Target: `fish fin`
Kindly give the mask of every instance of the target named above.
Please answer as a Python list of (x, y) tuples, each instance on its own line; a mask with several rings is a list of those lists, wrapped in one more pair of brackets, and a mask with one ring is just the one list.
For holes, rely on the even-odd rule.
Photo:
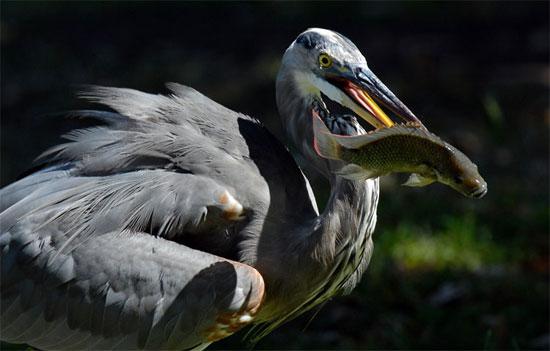
[(378, 175), (363, 168), (357, 165), (353, 164), (348, 164), (340, 169), (334, 173), (346, 179), (356, 181), (363, 181), (367, 179), (376, 178)]
[(313, 115), (314, 145), (314, 149), (318, 155), (324, 158), (331, 159), (340, 159), (341, 150), (341, 146), (336, 141), (333, 136), (318, 115), (314, 110)]
[(412, 173), (406, 182), (402, 184), (403, 186), (416, 187), (422, 187), (430, 184), (434, 182), (435, 182), (435, 180), (423, 176), (416, 173)]

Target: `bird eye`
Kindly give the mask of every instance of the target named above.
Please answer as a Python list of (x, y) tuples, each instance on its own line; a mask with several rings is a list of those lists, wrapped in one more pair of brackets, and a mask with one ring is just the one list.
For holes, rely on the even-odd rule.
[(332, 60), (330, 56), (327, 54), (323, 53), (319, 55), (319, 63), (321, 67), (326, 68), (330, 67), (332, 64)]

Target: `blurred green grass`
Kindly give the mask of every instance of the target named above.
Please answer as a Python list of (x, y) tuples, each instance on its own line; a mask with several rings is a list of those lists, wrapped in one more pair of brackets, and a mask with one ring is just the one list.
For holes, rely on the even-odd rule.
[[(405, 270), (427, 270), (440, 271), (448, 269), (463, 270), (473, 272), (491, 265), (504, 264), (510, 265), (513, 254), (494, 241), (488, 225), (479, 224), (474, 215), (470, 213), (460, 217), (445, 216), (439, 228), (421, 227), (417, 223), (401, 222), (393, 229), (383, 229), (377, 236), (376, 247), (401, 268)], [(371, 270), (381, 264), (382, 260), (373, 263)]]

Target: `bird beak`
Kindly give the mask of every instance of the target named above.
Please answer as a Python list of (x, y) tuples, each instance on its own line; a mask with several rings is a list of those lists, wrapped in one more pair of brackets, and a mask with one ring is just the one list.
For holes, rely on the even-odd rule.
[(333, 76), (330, 80), (341, 89), (357, 104), (362, 107), (365, 111), (358, 111), (358, 115), (376, 128), (387, 127), (391, 127), (394, 123), (379, 106), (377, 102), (390, 110), (407, 122), (414, 122), (422, 125), (419, 119), (389, 90), (376, 76), (372, 71), (366, 67), (355, 67), (354, 72), (338, 77)]

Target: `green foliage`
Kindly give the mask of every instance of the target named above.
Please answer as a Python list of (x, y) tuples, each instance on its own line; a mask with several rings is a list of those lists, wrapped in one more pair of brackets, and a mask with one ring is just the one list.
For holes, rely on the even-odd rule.
[(488, 119), (490, 123), (493, 128), (499, 128), (503, 127), (504, 123), (504, 117), (502, 109), (497, 99), (493, 93), (487, 93), (484, 98), (483, 101), (484, 108)]
[(473, 215), (469, 214), (459, 217), (444, 217), (442, 228), (438, 229), (433, 229), (429, 227), (423, 227), (407, 222), (400, 223), (393, 229), (387, 230), (377, 237), (377, 250), (384, 252), (384, 256), (389, 256), (399, 266), (407, 270), (422, 269), (438, 270), (455, 269), (462, 269), (470, 271), (474, 271), (489, 265), (502, 263), (505, 257), (505, 250), (493, 241), (491, 231), (485, 226), (479, 225)]

